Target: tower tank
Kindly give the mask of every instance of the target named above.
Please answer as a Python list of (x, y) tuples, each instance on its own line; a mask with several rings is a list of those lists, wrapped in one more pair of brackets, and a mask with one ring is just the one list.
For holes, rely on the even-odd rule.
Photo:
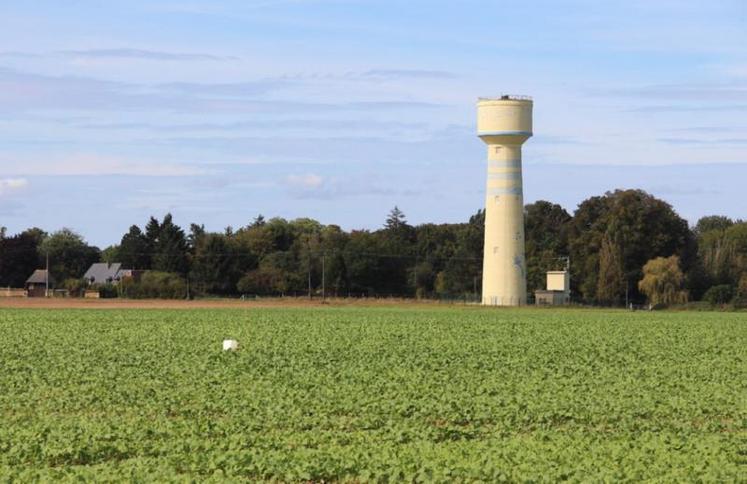
[(522, 160), (521, 151), (522, 144), (532, 136), (532, 117), (533, 101), (527, 96), (504, 95), (496, 98), (479, 98), (477, 105), (477, 134), (487, 146), (487, 175), (485, 209), (485, 226), (482, 286), (482, 305), (515, 306), (527, 303), (523, 206)]

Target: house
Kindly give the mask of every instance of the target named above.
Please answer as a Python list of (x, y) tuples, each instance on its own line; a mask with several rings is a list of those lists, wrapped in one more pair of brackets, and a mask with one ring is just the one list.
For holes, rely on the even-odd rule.
[(105, 284), (109, 283), (116, 284), (124, 277), (130, 276), (132, 271), (123, 269), (121, 268), (122, 264), (120, 263), (109, 263), (103, 262), (101, 263), (94, 263), (86, 272), (83, 277), (90, 285), (99, 284)]
[(47, 275), (47, 270), (38, 269), (26, 280), (25, 286), (28, 297), (45, 297), (47, 294), (47, 286), (52, 287), (54, 283), (53, 279)]

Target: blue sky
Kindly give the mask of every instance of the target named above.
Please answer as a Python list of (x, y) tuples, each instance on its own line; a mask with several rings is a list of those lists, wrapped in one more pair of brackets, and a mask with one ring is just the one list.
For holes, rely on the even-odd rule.
[(347, 228), (379, 228), (391, 206), (399, 205), (411, 223), (464, 221), (484, 203), (485, 149), (474, 133), (476, 97), (506, 93), (529, 94), (535, 98), (535, 135), (524, 148), (525, 202), (546, 198), (573, 211), (581, 200), (614, 188), (643, 188), (671, 203), (689, 222), (711, 213), (747, 218), (747, 2), (736, 0), (529, 1), (525, 2), (338, 0), (46, 1), (0, 2), (0, 223), (13, 233), (35, 225), (51, 231), (67, 225), (101, 247), (117, 242), (130, 225), (171, 211), (178, 224), (204, 223), (211, 231), (248, 224), (255, 216), (311, 217)]

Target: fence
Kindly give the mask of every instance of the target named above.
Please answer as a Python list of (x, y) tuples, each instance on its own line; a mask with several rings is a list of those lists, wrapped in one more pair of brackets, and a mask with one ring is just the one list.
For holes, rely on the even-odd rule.
[(22, 288), (12, 288), (8, 287), (0, 289), (0, 297), (25, 297), (27, 294), (26, 289)]

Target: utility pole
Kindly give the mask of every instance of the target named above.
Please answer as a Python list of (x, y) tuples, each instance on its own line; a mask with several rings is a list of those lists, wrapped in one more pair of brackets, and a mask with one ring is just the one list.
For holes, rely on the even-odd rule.
[(45, 297), (49, 297), (49, 252), (47, 249), (46, 254), (46, 262), (45, 281)]
[(326, 293), (325, 292), (325, 257), (326, 255), (323, 251), (322, 256), (322, 302), (326, 301), (325, 300)]

